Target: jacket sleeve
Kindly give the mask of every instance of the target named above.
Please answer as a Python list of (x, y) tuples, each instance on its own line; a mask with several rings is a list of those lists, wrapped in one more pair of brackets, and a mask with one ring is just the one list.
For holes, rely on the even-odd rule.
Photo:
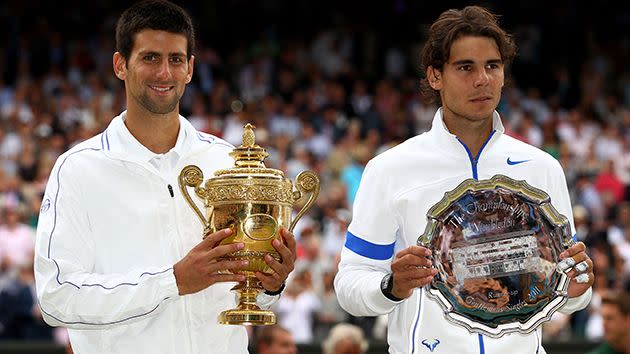
[(82, 191), (80, 181), (81, 166), (73, 162), (73, 155), (84, 153), (95, 153), (83, 150), (70, 151), (59, 158), (52, 170), (43, 200), (38, 223), (35, 256), (35, 271), (37, 295), (42, 314), (46, 322), (52, 326), (61, 326), (78, 329), (99, 329), (143, 320), (163, 311), (168, 302), (179, 298), (172, 265), (134, 270), (119, 274), (102, 274), (94, 271), (94, 254), (98, 251), (94, 245), (89, 216), (82, 206), (82, 199), (85, 195)]
[(390, 300), (381, 293), (380, 286), (381, 280), (391, 269), (391, 262), (393, 257), (398, 226), (391, 204), (387, 175), (379, 172), (379, 169), (372, 160), (366, 167), (355, 200), (353, 208), (353, 218), (348, 230), (344, 247), (341, 254), (339, 269), (334, 282), (336, 293), (341, 307), (349, 313), (355, 316), (376, 316), (391, 312), (398, 303)]

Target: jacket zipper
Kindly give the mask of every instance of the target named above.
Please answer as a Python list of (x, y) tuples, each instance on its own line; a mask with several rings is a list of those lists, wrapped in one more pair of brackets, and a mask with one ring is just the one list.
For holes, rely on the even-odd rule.
[(473, 157), (471, 152), (470, 150), (464, 142), (457, 137), (457, 139), (462, 145), (467, 153), (468, 156), (471, 163), (473, 178), (478, 181), (478, 172), (477, 167), (479, 159), (480, 156), (483, 150), (492, 137), (496, 131), (497, 130), (493, 130), (487, 139), (481, 147), (476, 157)]
[[(172, 185), (169, 183), (167, 187), (169, 194), (172, 199), (170, 215), (175, 219), (174, 228), (175, 226), (176, 241), (178, 248), (181, 247), (182, 242), (182, 236), (178, 225), (177, 220), (179, 216), (179, 212), (177, 202), (174, 198), (174, 191)], [(186, 353), (195, 353), (197, 348), (194, 348), (194, 338), (193, 331), (188, 321), (184, 321), (184, 328), (183, 328), (186, 333), (188, 338), (187, 343), (188, 343)], [(183, 309), (184, 307), (184, 312), (188, 318), (192, 318), (190, 317), (191, 307), (188, 297), (184, 297), (182, 303)], [(184, 250), (184, 255), (186, 252)], [(201, 240), (201, 237), (198, 238)]]
[[(494, 134), (497, 130), (493, 130), (487, 139), (481, 147), (476, 157), (473, 157), (471, 152), (465, 143), (458, 138), (457, 139), (464, 147), (471, 162), (472, 172), (474, 180), (478, 180), (478, 169), (477, 169), (479, 158), (483, 150)], [(479, 346), (479, 350), (480, 354), (485, 354), (485, 347), (483, 337), (480, 333), (478, 336)]]

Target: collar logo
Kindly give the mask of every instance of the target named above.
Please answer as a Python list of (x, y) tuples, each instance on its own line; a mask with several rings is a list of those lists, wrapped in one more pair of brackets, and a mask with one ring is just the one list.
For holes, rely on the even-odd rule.
[(511, 160), (509, 156), (507, 159), (507, 164), (510, 165), (515, 165), (530, 161), (529, 159), (525, 160)]
[(438, 339), (434, 339), (434, 341), (430, 343), (426, 340), (428, 339), (425, 339), (420, 342), (430, 350), (430, 352), (434, 352), (435, 349), (440, 342)]

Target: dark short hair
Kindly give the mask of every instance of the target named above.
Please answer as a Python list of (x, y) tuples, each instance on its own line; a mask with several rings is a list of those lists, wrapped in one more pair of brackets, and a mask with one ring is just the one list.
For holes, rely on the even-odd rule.
[(603, 304), (609, 304), (616, 305), (624, 316), (630, 315), (630, 293), (626, 292), (614, 291), (603, 294), (601, 302)]
[(144, 0), (134, 4), (122, 13), (117, 23), (116, 30), (116, 49), (124, 58), (128, 59), (133, 48), (135, 35), (145, 29), (160, 30), (172, 33), (184, 35), (187, 39), (187, 60), (191, 57), (194, 47), (195, 36), (191, 18), (184, 9), (166, 0)]
[(262, 345), (270, 346), (274, 342), (275, 338), (275, 333), (279, 331), (284, 332), (288, 332), (286, 329), (277, 324), (275, 325), (262, 326), (257, 334), (256, 339), (256, 344), (258, 347)]
[[(498, 25), (498, 16), (480, 6), (468, 6), (460, 10), (456, 9), (445, 10), (430, 27), (428, 38), (421, 52), (421, 74), (425, 75), (429, 66), (441, 71), (448, 60), (453, 42), (463, 36), (480, 36), (494, 39), (498, 47), (503, 63), (507, 66), (511, 63), (516, 54), (516, 46), (509, 34)], [(431, 88), (426, 77), (421, 80), (421, 89), (423, 94), (434, 102), (440, 102), (439, 92)]]

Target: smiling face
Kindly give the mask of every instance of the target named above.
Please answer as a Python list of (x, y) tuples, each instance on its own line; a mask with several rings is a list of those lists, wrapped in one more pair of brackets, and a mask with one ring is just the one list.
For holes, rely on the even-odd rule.
[(493, 112), (498, 105), (504, 83), (504, 66), (498, 46), (492, 38), (477, 36), (462, 36), (454, 41), (451, 47), (448, 61), (444, 65), (441, 71), (431, 67), (427, 68), (427, 78), (432, 88), (439, 91), (442, 102), (444, 119), (447, 124), (452, 123), (456, 124), (460, 120), (478, 121), (491, 120)]
[(186, 60), (187, 40), (184, 35), (157, 30), (146, 29), (137, 33), (134, 39), (134, 44), (129, 58), (124, 58), (118, 51), (114, 55), (114, 68), (117, 76), (125, 82), (128, 111), (133, 112), (142, 112), (160, 115), (172, 113), (179, 114), (179, 102), (184, 92), (186, 84), (190, 82), (193, 70), (194, 56)]

